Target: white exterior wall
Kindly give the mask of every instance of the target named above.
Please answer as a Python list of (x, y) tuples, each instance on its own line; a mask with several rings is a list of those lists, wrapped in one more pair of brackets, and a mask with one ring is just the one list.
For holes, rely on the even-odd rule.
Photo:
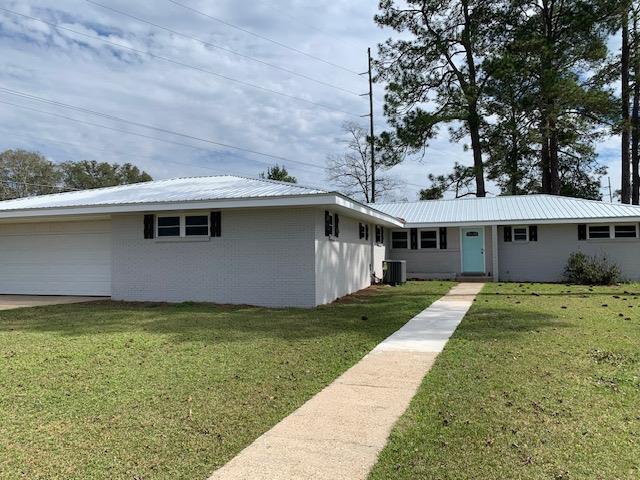
[(151, 239), (143, 239), (143, 214), (113, 216), (113, 235), (112, 297), (116, 300), (143, 301), (194, 301), (256, 305), (274, 307), (292, 306), (311, 307), (316, 305), (314, 249), (314, 235), (317, 212), (311, 208), (222, 210), (222, 236), (218, 238), (206, 238), (202, 241)]
[[(408, 278), (451, 278), (460, 275), (462, 270), (460, 227), (447, 227), (447, 249), (393, 249), (391, 245), (391, 232), (389, 232), (389, 254), (391, 259), (398, 260), (406, 260)], [(485, 227), (485, 269), (486, 273), (492, 273), (492, 248), (491, 227)], [(408, 233), (411, 229), (406, 229)]]
[(623, 277), (627, 280), (640, 280), (640, 239), (618, 239), (578, 240), (577, 225), (561, 224), (557, 225), (538, 225), (538, 241), (525, 243), (513, 242), (504, 242), (503, 228), (499, 227), (498, 238), (500, 281), (524, 281), (559, 282), (563, 280), (563, 276), (569, 255), (573, 252), (581, 251), (589, 255), (604, 256), (621, 267)]
[(383, 274), (383, 261), (389, 259), (390, 231), (389, 229), (384, 228), (384, 242), (378, 245), (375, 241), (375, 224), (369, 227), (373, 229), (373, 234), (371, 238), (372, 245), (373, 267), (373, 271), (378, 280), (382, 280)]
[(371, 282), (371, 266), (372, 256), (371, 235), (375, 236), (375, 232), (370, 224), (370, 240), (359, 239), (359, 221), (339, 213), (339, 237), (335, 239), (325, 236), (324, 225), (324, 210), (317, 209), (315, 223), (315, 299), (317, 305), (331, 302), (338, 298), (370, 286)]

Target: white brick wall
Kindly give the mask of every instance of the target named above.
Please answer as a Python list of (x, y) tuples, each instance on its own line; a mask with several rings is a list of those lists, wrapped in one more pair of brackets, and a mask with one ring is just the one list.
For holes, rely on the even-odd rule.
[(315, 278), (316, 304), (323, 304), (328, 303), (338, 298), (367, 287), (371, 284), (371, 272), (370, 268), (372, 255), (371, 236), (375, 234), (370, 224), (370, 240), (359, 239), (359, 221), (340, 213), (340, 236), (336, 239), (330, 239), (324, 235), (324, 210), (317, 210), (315, 222), (316, 243), (315, 250), (315, 265), (316, 273)]
[(143, 214), (117, 216), (113, 217), (113, 244), (112, 297), (117, 300), (148, 301), (195, 301), (257, 305), (275, 307), (290, 306), (313, 307), (316, 301), (315, 288), (314, 238), (316, 210), (309, 208), (283, 208), (279, 209), (227, 210), (222, 212), (222, 237), (202, 242), (177, 241), (169, 242), (143, 238)]

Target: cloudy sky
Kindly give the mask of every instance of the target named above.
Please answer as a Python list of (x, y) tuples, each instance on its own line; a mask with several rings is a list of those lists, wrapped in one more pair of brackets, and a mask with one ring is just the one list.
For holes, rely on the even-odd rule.
[[(122, 0), (43, 0), (35, 2), (0, 1), (0, 149), (22, 148), (40, 151), (54, 161), (91, 159), (136, 164), (156, 178), (232, 173), (254, 177), (274, 163), (284, 163), (300, 183), (328, 187), (323, 168), (327, 154), (341, 152), (341, 124), (346, 120), (367, 121), (359, 116), (368, 112), (367, 98), (357, 95), (368, 90), (366, 78), (356, 74), (366, 69), (366, 49), (384, 40), (391, 32), (379, 29), (373, 21), (377, 0), (256, 0), (249, 2), (229, 0), (155, 0), (151, 3)], [(445, 173), (455, 160), (470, 164), (470, 155), (461, 144), (450, 144), (445, 132), (432, 143), (423, 161), (408, 161), (391, 171), (406, 186), (397, 192), (397, 198), (415, 199), (428, 173)], [(615, 137), (600, 145), (601, 162), (614, 165), (610, 171), (614, 188), (618, 185), (619, 169), (614, 166), (620, 155)], [(279, 159), (233, 149), (229, 145), (283, 158)], [(378, 128), (384, 125), (379, 102), (375, 111)], [(376, 86), (375, 96), (382, 100), (382, 86)]]

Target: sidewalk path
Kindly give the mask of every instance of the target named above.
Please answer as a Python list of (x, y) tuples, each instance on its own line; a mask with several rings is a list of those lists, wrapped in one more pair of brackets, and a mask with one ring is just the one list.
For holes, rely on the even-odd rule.
[(461, 283), (385, 340), (359, 362), (302, 406), (256, 440), (211, 476), (209, 480), (352, 480), (365, 479), (385, 444), (393, 425), (404, 412), (436, 357), (466, 313), (484, 284), (476, 283)]

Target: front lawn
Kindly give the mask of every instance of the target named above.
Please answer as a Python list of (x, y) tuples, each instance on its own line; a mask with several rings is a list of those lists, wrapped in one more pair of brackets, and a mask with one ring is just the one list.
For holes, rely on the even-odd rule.
[(393, 430), (390, 441), (370, 476), (370, 480), (469, 479), (640, 479), (640, 285), (598, 288), (536, 284), (488, 284), (424, 380), (409, 409)]
[(376, 287), (333, 305), (313, 309), (270, 310), (261, 308), (200, 305), (129, 304), (110, 302), (35, 308), (0, 312), (0, 478), (51, 479), (198, 479), (206, 476), (311, 397), (366, 354), (375, 345), (448, 290), (452, 284), (445, 282), (421, 282), (399, 287)]

